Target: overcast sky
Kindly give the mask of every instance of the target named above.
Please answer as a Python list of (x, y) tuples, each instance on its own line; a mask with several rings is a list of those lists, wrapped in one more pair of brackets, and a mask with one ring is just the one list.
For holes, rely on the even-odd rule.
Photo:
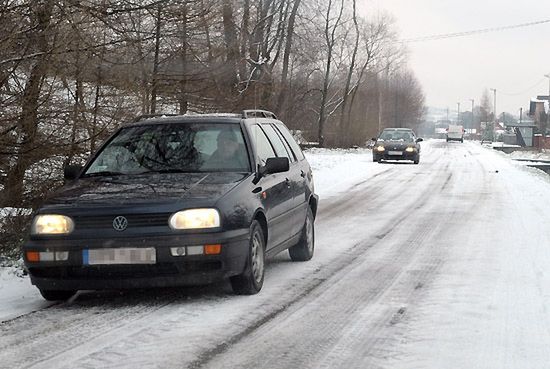
[[(461, 110), (471, 110), (471, 98), (475, 99), (477, 104), (484, 88), (497, 88), (497, 109), (500, 114), (504, 108), (508, 113), (519, 114), (519, 107), (527, 108), (531, 97), (541, 94), (548, 95), (549, 81), (544, 75), (550, 73), (550, 23), (530, 27), (457, 38), (409, 44), (410, 64), (423, 86), (427, 98), (426, 105), (444, 108), (448, 107), (456, 111), (457, 102), (461, 102)], [(500, 0), (359, 0), (364, 15), (383, 9), (393, 14), (403, 39), (512, 25), (550, 19), (550, 0), (524, 0), (520, 1)]]

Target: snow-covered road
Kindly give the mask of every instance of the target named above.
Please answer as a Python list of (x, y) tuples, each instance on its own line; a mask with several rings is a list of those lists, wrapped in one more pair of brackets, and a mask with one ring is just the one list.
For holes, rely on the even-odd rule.
[(316, 178), (316, 187), (322, 198), (316, 225), (316, 255), (307, 263), (292, 263), (285, 252), (269, 262), (263, 291), (255, 296), (234, 296), (227, 282), (207, 287), (126, 292), (82, 293), (72, 300), (0, 324), (0, 367), (73, 368), (378, 368), (547, 368), (550, 356), (550, 177), (532, 168), (528, 168), (475, 143), (447, 143), (438, 140), (425, 142), (420, 165), (372, 163), (369, 150), (330, 157), (330, 152), (316, 152), (310, 158), (315, 173), (324, 173)]

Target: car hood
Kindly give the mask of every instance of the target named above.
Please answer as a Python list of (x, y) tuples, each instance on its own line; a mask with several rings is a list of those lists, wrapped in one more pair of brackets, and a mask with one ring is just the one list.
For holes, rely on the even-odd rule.
[(233, 188), (245, 178), (248, 174), (230, 173), (179, 173), (172, 174), (136, 175), (105, 177), (82, 178), (64, 186), (47, 200), (45, 205), (71, 205), (71, 207), (82, 205), (100, 204), (109, 205), (125, 204), (168, 203), (180, 200), (208, 200), (213, 203)]

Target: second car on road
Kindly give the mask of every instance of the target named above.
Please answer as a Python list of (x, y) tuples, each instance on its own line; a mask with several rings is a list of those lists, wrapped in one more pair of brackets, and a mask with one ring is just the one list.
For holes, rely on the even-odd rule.
[(420, 160), (420, 152), (421, 148), (419, 142), (423, 141), (422, 138), (417, 138), (415, 134), (411, 129), (401, 128), (386, 128), (381, 133), (378, 138), (372, 138), (375, 143), (373, 149), (373, 161), (380, 162), (383, 160), (406, 160), (414, 162), (414, 164), (418, 164)]

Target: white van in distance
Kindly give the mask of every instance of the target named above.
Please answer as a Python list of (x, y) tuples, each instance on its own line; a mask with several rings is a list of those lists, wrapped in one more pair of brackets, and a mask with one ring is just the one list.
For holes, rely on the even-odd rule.
[(446, 136), (446, 140), (447, 142), (452, 141), (458, 141), (463, 142), (464, 140), (464, 129), (462, 125), (450, 125), (447, 129)]

